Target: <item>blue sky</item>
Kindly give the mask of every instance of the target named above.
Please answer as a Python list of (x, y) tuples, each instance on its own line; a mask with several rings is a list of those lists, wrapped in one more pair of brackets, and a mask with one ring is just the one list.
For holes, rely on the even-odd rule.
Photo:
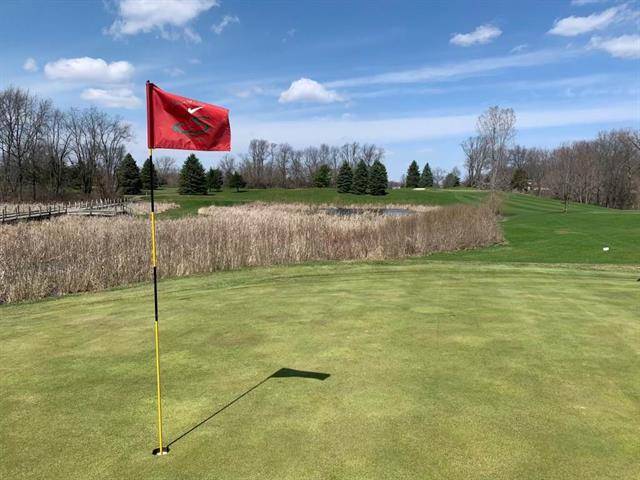
[[(349, 141), (373, 142), (384, 147), (390, 177), (398, 180), (412, 159), (446, 169), (464, 164), (459, 142), (473, 133), (476, 117), (491, 104), (515, 108), (519, 142), (527, 146), (554, 146), (566, 141), (594, 137), (600, 129), (640, 127), (640, 5), (635, 1), (625, 2), (597, 0), (461, 2), (303, 1), (241, 2), (205, 0), (139, 0), (38, 2), (5, 0), (0, 6), (0, 88), (15, 84), (54, 101), (60, 108), (98, 105), (132, 123), (136, 137), (129, 147), (140, 164), (146, 154), (144, 84), (148, 78), (165, 90), (230, 108), (234, 153), (241, 154), (254, 136), (301, 147), (319, 143), (340, 144)], [(213, 164), (222, 154), (202, 152), (199, 156), (207, 166)], [(181, 161), (187, 152), (167, 152)]]

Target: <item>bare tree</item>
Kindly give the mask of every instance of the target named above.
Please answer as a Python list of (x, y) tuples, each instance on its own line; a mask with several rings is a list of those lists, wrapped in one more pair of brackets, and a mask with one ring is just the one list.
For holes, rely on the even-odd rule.
[(501, 108), (497, 106), (492, 106), (478, 118), (477, 127), (478, 133), (486, 143), (490, 169), (490, 186), (491, 190), (495, 190), (499, 179), (503, 180), (504, 171), (507, 161), (509, 148), (515, 136), (515, 129), (516, 117), (512, 108)]
[(288, 186), (301, 187), (305, 185), (306, 181), (306, 174), (303, 162), (303, 152), (298, 150), (293, 150), (291, 158), (291, 161), (288, 178), (289, 183)]
[(384, 157), (384, 149), (380, 148), (373, 144), (365, 144), (361, 147), (360, 154), (360, 158), (364, 161), (367, 166), (371, 166), (375, 161), (382, 161)]
[(2, 151), (3, 167), (5, 174), (5, 181), (12, 192), (22, 199), (25, 184), (28, 180), (32, 185), (32, 192), (34, 199), (36, 194), (35, 187), (38, 181), (39, 158), (41, 154), (41, 146), (48, 116), (51, 109), (51, 103), (32, 95), (27, 91), (12, 87), (2, 92), (0, 96), (0, 147)]
[(302, 183), (308, 186), (312, 185), (312, 181), (317, 171), (321, 164), (320, 157), (320, 153), (318, 148), (312, 146), (306, 148), (301, 152), (302, 156), (302, 160), (304, 167), (304, 180)]
[(97, 163), (97, 181), (102, 194), (106, 196), (111, 196), (115, 194), (118, 188), (117, 173), (125, 153), (125, 143), (132, 138), (131, 127), (126, 123), (122, 122), (120, 118), (116, 117), (111, 117), (106, 114), (100, 115), (100, 123), (98, 131), (98, 141), (100, 150)]
[(432, 169), (433, 182), (434, 187), (442, 186), (447, 173), (445, 170), (439, 167), (436, 167)]
[(79, 179), (83, 193), (90, 195), (96, 183), (100, 189), (102, 194), (111, 195), (117, 190), (117, 177), (116, 173), (125, 152), (124, 144), (132, 138), (130, 126), (117, 117), (112, 117), (105, 113), (93, 107), (85, 110), (71, 110), (67, 116), (67, 127), (70, 133), (71, 157)]
[(243, 168), (243, 177), (252, 187), (263, 188), (268, 186), (265, 181), (265, 166), (269, 154), (270, 144), (267, 140), (258, 139), (254, 139), (250, 141), (248, 153), (245, 159), (245, 168)]
[(100, 119), (100, 112), (94, 108), (84, 111), (73, 109), (69, 112), (68, 119), (68, 126), (71, 137), (71, 143), (72, 159), (82, 191), (87, 195), (92, 193), (100, 149), (98, 134)]
[(51, 113), (45, 133), (45, 143), (46, 153), (49, 163), (49, 183), (56, 197), (61, 196), (64, 184), (66, 163), (70, 153), (71, 135), (67, 125), (66, 114), (55, 108)]
[(484, 137), (480, 135), (469, 137), (469, 138), (462, 142), (461, 146), (465, 155), (465, 167), (467, 171), (465, 183), (469, 186), (474, 187), (478, 187), (482, 186), (485, 175), (488, 162), (487, 147), (488, 145)]
[(175, 158), (165, 155), (153, 160), (159, 179), (159, 183), (165, 185), (174, 186), (178, 186), (179, 174)]
[(537, 195), (540, 196), (543, 187), (543, 183), (545, 176), (545, 166), (548, 162), (549, 153), (546, 150), (534, 148), (535, 149), (527, 149), (526, 163), (524, 168), (527, 173), (527, 177), (532, 183)]
[(340, 148), (341, 162), (345, 162), (349, 163), (352, 167), (355, 166), (360, 159), (360, 154), (361, 150), (360, 146), (358, 142), (354, 142), (350, 143), (346, 143)]
[(220, 160), (218, 164), (218, 168), (222, 171), (224, 177), (224, 181), (227, 185), (231, 176), (237, 169), (234, 156), (230, 154), (225, 154)]

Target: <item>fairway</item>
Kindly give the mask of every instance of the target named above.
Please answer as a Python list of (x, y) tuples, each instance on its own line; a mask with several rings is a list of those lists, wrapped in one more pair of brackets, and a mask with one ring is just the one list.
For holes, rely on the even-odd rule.
[[(160, 286), (165, 433), (171, 446), (170, 456), (154, 459), (155, 427), (151, 287), (147, 284), (131, 288), (0, 307), (0, 411), (0, 478), (271, 479), (379, 478), (506, 479), (634, 479), (640, 477), (640, 306), (636, 271), (621, 266), (600, 268), (482, 264), (471, 262), (410, 261), (362, 264), (353, 263), (256, 269), (163, 281)], [(326, 379), (287, 377), (266, 378), (283, 367), (328, 374)]]

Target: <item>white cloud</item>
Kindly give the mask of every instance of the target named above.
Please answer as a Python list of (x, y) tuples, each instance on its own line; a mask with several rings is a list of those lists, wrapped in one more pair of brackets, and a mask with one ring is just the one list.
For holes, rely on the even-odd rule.
[(286, 36), (282, 38), (282, 42), (285, 43), (289, 40), (287, 39), (293, 38), (296, 34), (298, 29), (292, 28), (286, 32)]
[(311, 79), (305, 78), (300, 78), (299, 80), (293, 81), (288, 89), (280, 94), (279, 103), (304, 102), (330, 103), (346, 100), (333, 90), (329, 90), (319, 83)]
[(141, 100), (135, 96), (131, 89), (125, 88), (105, 89), (89, 88), (82, 91), (81, 98), (85, 100), (97, 103), (103, 106), (117, 108), (125, 108), (130, 109), (135, 108), (141, 105)]
[[(199, 43), (202, 41), (201, 36), (190, 27), (185, 27), (182, 33), (183, 33), (185, 39), (193, 43)], [(169, 40), (177, 40), (180, 36), (174, 32), (168, 32), (162, 31), (161, 34), (162, 37)]]
[(34, 72), (38, 71), (38, 67), (37, 63), (35, 59), (31, 57), (30, 57), (25, 60), (25, 61), (23, 65), (23, 69), (28, 72)]
[(168, 76), (173, 77), (178, 77), (184, 75), (185, 73), (183, 70), (177, 67), (172, 67), (168, 68), (165, 68), (164, 71)]
[[(296, 147), (320, 143), (338, 144), (348, 141), (373, 142), (377, 144), (387, 144), (435, 139), (470, 134), (474, 129), (479, 111), (463, 115), (402, 117), (371, 120), (354, 118), (343, 119), (339, 117), (288, 121), (259, 121), (249, 118), (236, 118), (236, 145), (240, 146), (247, 145), (251, 138), (267, 138), (275, 142), (289, 142)], [(578, 125), (637, 122), (637, 112), (634, 105), (628, 103), (615, 105), (608, 104), (592, 108), (561, 108), (545, 110), (517, 110), (517, 126), (520, 130)]]
[(329, 88), (339, 88), (381, 84), (398, 84), (417, 83), (473, 77), (505, 69), (527, 67), (560, 62), (578, 54), (577, 50), (557, 49), (555, 50), (542, 50), (526, 53), (496, 57), (491, 57), (433, 66), (428, 66), (416, 69), (404, 70), (373, 75), (326, 82), (325, 86)]
[(129, 62), (123, 61), (117, 61), (109, 63), (100, 58), (82, 57), (69, 59), (63, 58), (56, 61), (47, 63), (44, 68), (45, 75), (50, 79), (55, 80), (76, 81), (80, 82), (85, 81), (89, 81), (103, 83), (115, 83), (129, 80), (134, 71), (134, 67)]
[(212, 25), (212, 30), (218, 35), (222, 34), (226, 27), (234, 23), (239, 23), (239, 18), (234, 15), (225, 15), (220, 23)]
[(640, 35), (635, 34), (633, 35), (624, 35), (617, 37), (605, 39), (597, 36), (592, 37), (589, 44), (590, 48), (606, 51), (614, 57), (631, 59), (640, 58)]
[(240, 98), (248, 98), (257, 95), (261, 95), (265, 93), (264, 89), (262, 87), (258, 86), (250, 86), (250, 87), (240, 90), (235, 93), (236, 96)]
[(610, 24), (615, 21), (617, 16), (621, 10), (615, 6), (600, 13), (595, 13), (588, 16), (579, 17), (575, 16), (566, 17), (556, 21), (552, 29), (547, 33), (563, 36), (574, 36), (606, 28)]
[(500, 36), (502, 32), (499, 28), (490, 24), (486, 24), (479, 26), (472, 32), (463, 34), (459, 33), (454, 34), (450, 40), (452, 44), (464, 47), (467, 47), (476, 44), (485, 44)]
[(510, 50), (510, 53), (519, 53), (527, 49), (528, 48), (528, 44), (521, 44), (514, 47)]
[(180, 37), (176, 30), (181, 31), (185, 39), (198, 43), (201, 39), (199, 35), (187, 25), (202, 13), (218, 5), (218, 0), (119, 0), (118, 7), (118, 17), (108, 29), (107, 33), (117, 38), (119, 37), (141, 33), (146, 33), (157, 30), (163, 38), (172, 40)]
[(608, 0), (572, 0), (570, 5), (577, 6), (582, 6), (606, 2)]

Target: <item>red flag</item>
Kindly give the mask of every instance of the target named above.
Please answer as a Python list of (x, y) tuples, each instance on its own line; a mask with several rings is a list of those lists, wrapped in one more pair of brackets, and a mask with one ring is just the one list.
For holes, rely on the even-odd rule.
[(151, 83), (147, 82), (147, 120), (148, 148), (163, 148), (193, 150), (220, 151), (229, 151), (231, 147), (231, 133), (227, 109), (166, 92)]

